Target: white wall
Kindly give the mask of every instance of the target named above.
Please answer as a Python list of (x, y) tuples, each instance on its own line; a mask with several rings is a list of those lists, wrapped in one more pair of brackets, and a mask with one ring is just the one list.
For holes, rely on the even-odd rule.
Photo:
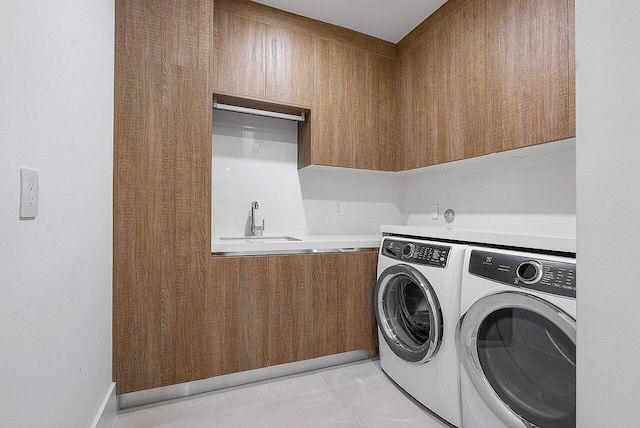
[[(261, 205), (257, 213), (258, 221), (265, 220), (265, 235), (285, 235), (365, 233), (379, 233), (379, 224), (398, 224), (402, 222), (402, 216), (397, 206), (400, 179), (384, 173), (350, 171), (337, 168), (307, 168), (297, 171), (297, 122), (215, 110), (213, 120), (213, 155), (212, 224), (213, 238), (248, 235), (249, 214), (251, 201), (256, 200)], [(347, 216), (339, 216), (338, 205), (341, 201), (347, 203)]]
[[(401, 208), (406, 224), (439, 227), (447, 227), (443, 214), (448, 207), (455, 211), (456, 217), (450, 227), (469, 229), (487, 229), (567, 237), (575, 237), (576, 209), (575, 140), (567, 140), (436, 166), (409, 174), (404, 178)], [(431, 220), (431, 204), (439, 205), (439, 220)]]
[(640, 239), (640, 23), (640, 3), (636, 0), (620, 0), (604, 2), (593, 0), (576, 1), (577, 107), (577, 244), (579, 279), (578, 290), (577, 407), (579, 427), (625, 427), (638, 426), (638, 403), (640, 387), (640, 309), (640, 289), (637, 278), (638, 251)]
[[(87, 427), (91, 425), (111, 385), (112, 160), (113, 142), (114, 0), (90, 1), (82, 0), (44, 1), (4, 0), (0, 5), (0, 174), (0, 425), (10, 427)], [(34, 220), (19, 220), (19, 167), (28, 167), (40, 171), (40, 197), (39, 216)]]

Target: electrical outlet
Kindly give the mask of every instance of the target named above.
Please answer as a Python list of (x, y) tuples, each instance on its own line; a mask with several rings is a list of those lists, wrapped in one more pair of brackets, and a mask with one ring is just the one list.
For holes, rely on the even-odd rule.
[(432, 204), (431, 209), (431, 219), (433, 220), (437, 220), (439, 217), (439, 209), (438, 204)]
[(34, 218), (38, 215), (39, 183), (39, 173), (36, 171), (24, 168), (20, 168), (20, 184), (21, 188), (20, 193), (20, 218)]

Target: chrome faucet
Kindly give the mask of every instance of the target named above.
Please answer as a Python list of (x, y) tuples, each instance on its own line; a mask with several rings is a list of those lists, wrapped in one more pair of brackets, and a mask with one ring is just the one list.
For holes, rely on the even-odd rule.
[(250, 236), (262, 236), (262, 234), (265, 228), (264, 220), (263, 218), (262, 225), (263, 226), (256, 226), (255, 223), (255, 210), (259, 209), (259, 206), (257, 201), (253, 201), (251, 204), (251, 217)]

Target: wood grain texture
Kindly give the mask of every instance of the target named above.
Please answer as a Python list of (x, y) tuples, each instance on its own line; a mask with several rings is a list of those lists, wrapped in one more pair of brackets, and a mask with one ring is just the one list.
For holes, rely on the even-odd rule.
[(209, 41), (210, 22), (209, 18), (210, 8), (210, 0), (163, 0), (157, 3), (162, 3), (162, 50), (163, 54), (162, 61), (165, 63), (208, 71), (210, 50)]
[(441, 157), (438, 151), (437, 138), (437, 104), (435, 84), (435, 67), (437, 56), (436, 50), (437, 46), (434, 37), (426, 38), (415, 44), (401, 56), (397, 60), (397, 68), (396, 127), (398, 136), (396, 141), (397, 163), (397, 170), (408, 170), (438, 163)]
[(266, 26), (258, 22), (233, 15), (216, 10), (214, 17), (213, 45), (212, 76), (212, 89), (214, 93), (218, 91), (231, 94), (265, 98), (265, 48)]
[(575, 85), (576, 67), (575, 44), (575, 0), (568, 0), (567, 11), (568, 44), (568, 99), (569, 119), (567, 132), (571, 136), (576, 136), (576, 90)]
[(395, 170), (395, 152), (392, 137), (392, 130), (393, 94), (392, 90), (393, 78), (393, 60), (362, 50), (356, 50), (356, 127), (357, 135), (355, 145), (355, 168), (391, 171)]
[(163, 74), (166, 87), (164, 100), (163, 141), (173, 169), (162, 180), (163, 191), (173, 195), (173, 200), (169, 199), (165, 212), (169, 212), (173, 207), (174, 217), (165, 222), (163, 233), (175, 235), (172, 242), (174, 246), (173, 263), (167, 259), (168, 271), (175, 271), (175, 280), (163, 287), (164, 306), (163, 311), (167, 322), (162, 325), (163, 339), (167, 349), (163, 353), (163, 384), (172, 384), (201, 379), (209, 372), (209, 356), (210, 352), (207, 331), (208, 309), (206, 303), (209, 299), (210, 239), (211, 140), (210, 133), (210, 98), (207, 93), (209, 74), (200, 70), (164, 64)]
[(337, 310), (337, 353), (363, 349), (371, 349), (377, 347), (377, 330), (374, 307), (374, 292), (377, 275), (377, 251), (343, 255), (345, 259), (343, 263), (348, 268), (343, 270), (338, 289)]
[(436, 29), (434, 36), (437, 48), (436, 73), (436, 89), (438, 150), (442, 161), (452, 161), (477, 156), (486, 153), (486, 138), (488, 122), (486, 95), (486, 42), (485, 19), (485, 0), (478, 0), (461, 10), (448, 21)]
[(506, 150), (570, 137), (575, 135), (574, 114), (570, 105), (571, 78), (569, 69), (570, 47), (566, 1), (523, 1), (515, 2), (505, 1), (487, 2), (487, 51), (489, 118), (490, 123), (489, 132), (490, 151)]
[(205, 2), (184, 2), (174, 1), (142, 2), (118, 2), (116, 14), (116, 44), (114, 146), (114, 377), (119, 394), (205, 378), (210, 372), (210, 342), (207, 333), (208, 312), (206, 304), (209, 294), (211, 154), (210, 126), (211, 110), (208, 67), (209, 49), (209, 4)]
[(338, 345), (338, 324), (343, 321), (338, 319), (338, 302), (342, 295), (341, 289), (348, 285), (344, 283), (344, 274), (348, 268), (347, 260), (344, 254), (337, 253), (333, 254), (322, 254), (317, 256), (318, 266), (318, 273), (316, 282), (314, 284), (314, 312), (316, 319), (316, 338), (315, 343), (314, 356), (317, 357), (335, 354), (339, 352)]
[(347, 167), (355, 167), (356, 113), (356, 75), (355, 52), (354, 48), (321, 40), (314, 39), (314, 93), (313, 112), (311, 125), (312, 129), (311, 153), (313, 164)]
[(416, 43), (450, 19), (470, 3), (477, 0), (448, 0), (438, 9), (424, 20), (401, 40), (400, 40), (396, 46), (397, 50), (395, 55), (402, 56)]
[(266, 367), (269, 363), (269, 290), (268, 275), (269, 265), (267, 257), (213, 257), (211, 271), (212, 281), (212, 302), (213, 322), (209, 327), (212, 340), (213, 376)]
[(248, 0), (215, 0), (216, 11), (226, 12), (276, 27), (312, 36), (326, 41), (348, 45), (392, 58), (395, 57), (395, 44), (348, 29), (283, 11)]
[(569, 111), (569, 36), (567, 12), (567, 2), (563, 0), (546, 0), (535, 2), (535, 20), (529, 25), (537, 27), (537, 31), (533, 34), (532, 61), (533, 67), (534, 103), (536, 111), (534, 117), (534, 131), (537, 143), (559, 140), (576, 135), (569, 130), (571, 121)]
[(317, 325), (317, 316), (314, 305), (315, 286), (318, 276), (319, 260), (317, 255), (294, 255), (290, 256), (269, 256), (269, 365), (275, 365), (312, 358), (316, 355)]
[(116, 61), (114, 165), (114, 377), (118, 384), (118, 394), (199, 379), (207, 375), (209, 362), (205, 320), (207, 316), (205, 305), (208, 292), (210, 237), (210, 158), (208, 74), (204, 71), (120, 56)]
[(311, 107), (313, 99), (313, 40), (310, 36), (271, 26), (266, 26), (266, 98), (274, 101)]
[(159, 62), (162, 58), (162, 45), (161, 30), (163, 2), (155, 0), (117, 0), (115, 6), (116, 21), (115, 42), (115, 50), (117, 55), (124, 55)]
[(162, 212), (157, 209), (162, 207), (162, 194), (154, 179), (147, 174), (148, 169), (162, 170), (162, 68), (160, 64), (139, 59), (117, 58), (115, 68), (114, 161), (114, 314), (113, 375), (118, 384), (118, 393), (144, 389), (161, 385), (162, 355), (162, 333), (160, 328), (162, 308), (161, 289), (162, 254), (153, 245), (162, 239)]

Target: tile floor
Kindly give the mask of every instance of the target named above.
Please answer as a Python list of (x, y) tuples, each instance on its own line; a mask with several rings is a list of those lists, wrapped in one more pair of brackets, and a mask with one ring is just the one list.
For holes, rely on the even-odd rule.
[(114, 428), (168, 427), (232, 427), (236, 428), (247, 427), (385, 427), (419, 427), (436, 428), (450, 426), (408, 396), (383, 373), (377, 360), (359, 362), (213, 392), (165, 403), (122, 412), (118, 415)]

